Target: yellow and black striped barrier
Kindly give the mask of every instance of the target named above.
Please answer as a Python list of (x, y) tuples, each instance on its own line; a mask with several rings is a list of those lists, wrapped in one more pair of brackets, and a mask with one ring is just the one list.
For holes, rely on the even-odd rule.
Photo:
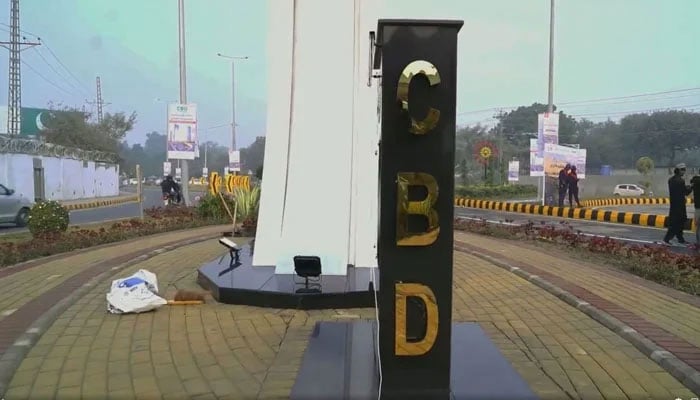
[[(546, 216), (604, 222), (625, 224), (657, 228), (664, 228), (668, 226), (668, 217), (661, 215), (615, 211), (613, 210), (600, 210), (588, 208), (578, 208), (547, 206), (536, 204), (503, 202), (461, 198), (455, 198), (455, 206), (459, 207), (483, 209)], [(693, 220), (687, 219), (684, 230), (693, 230)]]
[(209, 176), (208, 185), (209, 190), (210, 194), (215, 195), (216, 195), (220, 192), (222, 183), (222, 177), (216, 172), (211, 172)]
[(134, 195), (108, 199), (101, 199), (97, 198), (93, 200), (88, 201), (74, 202), (68, 202), (61, 205), (68, 211), (104, 207), (128, 203), (137, 202), (139, 201), (138, 196)]
[[(633, 197), (618, 197), (615, 198), (584, 200), (580, 203), (585, 207), (599, 207), (621, 205), (666, 205), (670, 203), (670, 199), (668, 198)], [(687, 204), (693, 204), (694, 202), (692, 196), (685, 199)]]
[(233, 194), (236, 187), (240, 187), (246, 190), (250, 190), (250, 176), (244, 175), (232, 175), (230, 174), (226, 176), (226, 187), (228, 192)]

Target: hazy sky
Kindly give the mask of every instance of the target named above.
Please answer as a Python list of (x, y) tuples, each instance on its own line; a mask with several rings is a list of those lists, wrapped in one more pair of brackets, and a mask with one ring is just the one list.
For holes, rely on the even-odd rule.
[[(23, 106), (43, 107), (50, 101), (81, 107), (87, 98), (94, 99), (95, 75), (101, 75), (104, 100), (111, 103), (104, 111), (137, 111), (139, 121), (128, 141), (140, 143), (151, 130), (163, 131), (166, 116), (164, 102), (178, 99), (177, 0), (21, 0), (21, 29), (41, 37), (47, 46), (23, 52), (23, 60), (45, 78), (23, 65)], [(557, 0), (555, 55), (555, 103), (578, 101), (700, 87), (700, 0)], [(466, 23), (460, 34), (458, 123), (486, 122), (496, 110), (479, 110), (528, 104), (547, 101), (549, 0), (386, 0), (384, 16), (463, 19)], [(199, 104), (200, 130), (229, 123), (231, 90), (230, 63), (215, 56), (217, 52), (250, 57), (249, 61), (237, 62), (237, 112), (239, 145), (246, 145), (265, 132), (267, 7), (283, 0), (186, 0), (188, 100)], [(563, 111), (597, 120), (620, 117), (624, 112), (676, 107), (700, 110), (700, 89), (660, 95), (562, 106)], [(230, 128), (220, 127), (207, 131), (205, 139), (228, 143)], [(0, 66), (0, 81), (5, 91), (1, 104), (7, 104), (7, 51), (3, 51)], [(3, 1), (0, 22), (9, 23), (9, 1)], [(79, 81), (74, 80), (53, 57), (51, 50)], [(0, 34), (7, 38), (7, 26), (0, 24)]]

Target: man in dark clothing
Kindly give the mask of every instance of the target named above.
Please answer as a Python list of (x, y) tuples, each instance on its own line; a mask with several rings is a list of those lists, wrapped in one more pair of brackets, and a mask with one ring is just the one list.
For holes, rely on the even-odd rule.
[(694, 203), (694, 226), (696, 230), (696, 250), (700, 250), (700, 175), (695, 175), (691, 180), (691, 187), (693, 191)]
[(686, 244), (683, 234), (683, 229), (687, 219), (686, 200), (686, 196), (691, 193), (691, 188), (685, 184), (684, 175), (686, 171), (686, 164), (678, 164), (674, 170), (674, 174), (668, 181), (670, 203), (669, 218), (669, 227), (666, 235), (664, 239), (664, 243), (670, 245), (670, 240), (675, 236), (680, 244)]
[(568, 188), (568, 179), (569, 181), (568, 175), (571, 168), (571, 165), (567, 163), (564, 169), (560, 170), (558, 179), (559, 207), (563, 207), (567, 192)]
[(163, 196), (170, 195), (173, 193), (175, 194), (176, 202), (180, 203), (181, 199), (180, 192), (180, 187), (178, 183), (174, 181), (171, 175), (168, 175), (161, 183), (161, 187)]
[(569, 201), (570, 207), (573, 207), (573, 201), (575, 200), (577, 207), (581, 207), (579, 199), (579, 190), (578, 185), (579, 179), (577, 175), (577, 170), (576, 166), (572, 166), (568, 175), (568, 181)]

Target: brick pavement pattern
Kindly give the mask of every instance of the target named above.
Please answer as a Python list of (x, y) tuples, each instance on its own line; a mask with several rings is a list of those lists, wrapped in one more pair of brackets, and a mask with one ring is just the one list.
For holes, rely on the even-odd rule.
[[(111, 315), (107, 313), (105, 295), (112, 280), (107, 279), (70, 307), (39, 340), (17, 370), (6, 395), (7, 400), (33, 398), (186, 399), (271, 399), (288, 397), (312, 329), (316, 321), (354, 318), (373, 319), (374, 309), (305, 311), (267, 309), (217, 304), (211, 300), (204, 306), (165, 306), (154, 312), (136, 315)], [(580, 398), (585, 399), (661, 399), (690, 398), (692, 394), (670, 375), (611, 331), (531, 283), (479, 258), (456, 252), (455, 261), (453, 316), (455, 321), (478, 321), (499, 348), (542, 399)], [(196, 266), (221, 254), (221, 246), (213, 240), (162, 254), (115, 274), (114, 279), (143, 267), (157, 274), (161, 290), (168, 299), (177, 288), (196, 289)]]
[(0, 268), (0, 322), (15, 312), (28, 302), (64, 282), (79, 273), (107, 259), (131, 253), (200, 235), (222, 231), (223, 227), (215, 226), (182, 231), (178, 231), (144, 237), (96, 249), (56, 258), (48, 262), (43, 263), (39, 260), (27, 263), (30, 268)]
[(516, 265), (547, 280), (555, 285), (606, 311), (678, 357), (696, 370), (700, 370), (700, 298), (666, 288), (625, 272), (575, 259), (561, 252), (554, 254), (516, 242), (495, 239), (473, 234), (455, 233), (456, 240), (477, 248), (486, 253), (508, 259)]

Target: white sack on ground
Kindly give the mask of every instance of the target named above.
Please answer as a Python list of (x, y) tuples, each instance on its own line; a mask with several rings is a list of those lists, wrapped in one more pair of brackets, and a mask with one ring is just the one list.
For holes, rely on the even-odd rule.
[(108, 304), (108, 312), (116, 314), (129, 313), (138, 313), (150, 311), (168, 303), (166, 300), (158, 296), (158, 285), (156, 275), (146, 270), (142, 269), (127, 278), (114, 280), (110, 290), (106, 297)]

